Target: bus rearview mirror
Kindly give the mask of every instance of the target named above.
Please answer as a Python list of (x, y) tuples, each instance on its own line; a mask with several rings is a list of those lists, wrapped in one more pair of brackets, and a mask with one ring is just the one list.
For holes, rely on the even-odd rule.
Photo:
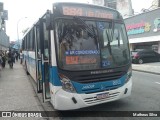
[(47, 11), (46, 16), (46, 29), (48, 30), (52, 30), (53, 28), (53, 24), (52, 21), (53, 23), (52, 17), (53, 19), (53, 14), (50, 13), (50, 11)]

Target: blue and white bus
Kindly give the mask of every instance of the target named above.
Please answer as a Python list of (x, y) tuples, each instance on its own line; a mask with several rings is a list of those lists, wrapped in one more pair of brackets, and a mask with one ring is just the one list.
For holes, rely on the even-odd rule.
[(82, 108), (117, 100), (128, 96), (131, 94), (132, 84), (132, 79), (131, 60), (129, 48), (129, 43), (123, 18), (118, 11), (108, 8), (89, 4), (75, 3), (54, 3), (51, 11), (48, 10), (24, 35), (22, 48), (24, 56), (23, 63), (26, 69), (26, 72), (30, 74), (37, 84), (37, 92), (43, 95), (43, 101), (50, 101), (56, 110), (69, 110)]

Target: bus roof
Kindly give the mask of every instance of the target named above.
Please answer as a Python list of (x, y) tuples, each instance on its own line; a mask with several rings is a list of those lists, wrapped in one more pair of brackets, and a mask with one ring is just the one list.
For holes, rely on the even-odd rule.
[(66, 4), (71, 5), (79, 5), (88, 6), (95, 7), (104, 8), (107, 9), (105, 8), (112, 10), (116, 12), (118, 12), (118, 11), (112, 8), (111, 8), (104, 6), (97, 5), (93, 4), (84, 3), (70, 2), (56, 2), (52, 4), (54, 5), (52, 6), (63, 5), (68, 5)]
[[(123, 19), (119, 12), (117, 10), (103, 6), (96, 5), (92, 4), (82, 3), (66, 2), (55, 2), (57, 3), (53, 3), (53, 13), (55, 14), (57, 14), (57, 16), (65, 16), (63, 15), (70, 16), (75, 16), (90, 17), (99, 18), (114, 19), (118, 19), (122, 20)], [(44, 17), (45, 16), (47, 12), (45, 13), (31, 26), (23, 36), (24, 39), (25, 35), (29, 33), (33, 27), (33, 26), (38, 24), (40, 19)], [(54, 13), (54, 11), (58, 11), (56, 12)]]

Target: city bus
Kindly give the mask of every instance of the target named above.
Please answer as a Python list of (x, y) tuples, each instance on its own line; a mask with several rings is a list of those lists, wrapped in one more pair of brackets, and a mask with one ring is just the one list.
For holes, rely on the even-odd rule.
[(56, 110), (70, 110), (83, 108), (117, 100), (127, 97), (131, 95), (132, 85), (132, 73), (130, 52), (129, 47), (129, 43), (123, 18), (118, 11), (106, 7), (88, 4), (76, 3), (54, 3), (52, 10), (47, 10), (45, 14), (25, 33), (22, 43), (22, 48), (24, 57), (23, 60), (23, 64), (26, 71), (35, 81), (37, 85), (37, 93), (43, 95), (43, 102), (50, 101), (53, 106)]

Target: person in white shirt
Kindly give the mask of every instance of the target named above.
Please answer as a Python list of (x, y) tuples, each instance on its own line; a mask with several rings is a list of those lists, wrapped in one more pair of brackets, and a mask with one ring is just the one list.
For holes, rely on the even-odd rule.
[(23, 60), (23, 54), (21, 50), (20, 55), (20, 64), (22, 64)]

